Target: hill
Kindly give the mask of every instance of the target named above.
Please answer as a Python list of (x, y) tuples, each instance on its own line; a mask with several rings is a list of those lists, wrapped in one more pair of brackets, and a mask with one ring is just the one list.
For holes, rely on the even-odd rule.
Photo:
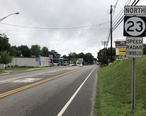
[[(130, 116), (132, 111), (131, 110), (131, 87), (132, 67), (132, 60), (130, 57), (129, 59), (117, 60), (115, 61), (110, 65), (104, 68), (99, 69), (98, 72), (98, 80), (97, 97), (97, 101), (96, 105), (97, 111), (99, 116)], [(137, 58), (136, 61), (136, 107), (136, 111), (135, 116), (142, 116), (146, 115), (146, 56), (143, 56), (143, 58)]]

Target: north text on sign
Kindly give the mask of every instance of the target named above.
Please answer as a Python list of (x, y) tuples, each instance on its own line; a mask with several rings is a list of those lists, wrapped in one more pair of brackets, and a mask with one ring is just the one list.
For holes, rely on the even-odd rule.
[(145, 9), (141, 8), (135, 8), (131, 7), (133, 8), (125, 8), (125, 13), (132, 14), (141, 14), (145, 13)]
[(136, 5), (138, 6), (125, 6), (124, 9), (124, 14), (127, 15), (144, 15), (142, 16), (146, 15), (146, 6)]

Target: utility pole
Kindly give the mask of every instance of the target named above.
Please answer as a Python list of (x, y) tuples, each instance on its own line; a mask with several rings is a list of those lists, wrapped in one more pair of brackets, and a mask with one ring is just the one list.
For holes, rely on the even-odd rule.
[(102, 45), (104, 45), (104, 52), (103, 50), (104, 54), (103, 52), (103, 59), (105, 63), (106, 61), (106, 57), (107, 59), (106, 54), (106, 52), (107, 48), (106, 50), (107, 41), (102, 41)]
[(111, 41), (111, 59), (110, 57), (111, 61), (109, 62), (112, 62), (112, 4), (110, 7), (110, 29)]
[(107, 42), (108, 41), (103, 41), (101, 42), (103, 46), (104, 44), (104, 50), (106, 48)]

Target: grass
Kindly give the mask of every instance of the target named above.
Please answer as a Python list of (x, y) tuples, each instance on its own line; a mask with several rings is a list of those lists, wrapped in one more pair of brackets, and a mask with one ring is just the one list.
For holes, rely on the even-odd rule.
[(6, 70), (24, 70), (33, 69), (35, 67), (7, 67)]
[(4, 74), (5, 72), (2, 70), (0, 70), (0, 74)]
[(25, 70), (23, 71), (30, 70), (35, 70), (47, 68), (49, 67), (29, 67), (23, 66), (25, 67), (8, 67), (5, 69), (0, 69), (0, 74), (4, 74), (10, 71), (14, 71), (15, 70), (20, 71)]
[[(118, 60), (114, 62), (110, 65), (104, 68), (99, 69), (98, 72), (98, 79), (97, 96), (96, 107), (98, 116), (131, 116), (131, 91), (132, 63), (132, 59), (124, 59), (122, 60)], [(146, 114), (146, 56), (142, 57), (144, 58), (137, 58), (136, 61), (136, 111), (135, 116), (145, 116)]]

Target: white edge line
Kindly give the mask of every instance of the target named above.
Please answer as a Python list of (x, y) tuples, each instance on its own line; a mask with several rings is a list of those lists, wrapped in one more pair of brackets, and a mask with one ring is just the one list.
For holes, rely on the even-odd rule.
[(58, 116), (62, 116), (63, 114), (71, 103), (76, 96), (77, 94), (80, 90), (84, 84), (90, 76), (92, 73), (96, 68), (94, 68), (86, 78), (75, 92), (65, 105), (57, 115)]

